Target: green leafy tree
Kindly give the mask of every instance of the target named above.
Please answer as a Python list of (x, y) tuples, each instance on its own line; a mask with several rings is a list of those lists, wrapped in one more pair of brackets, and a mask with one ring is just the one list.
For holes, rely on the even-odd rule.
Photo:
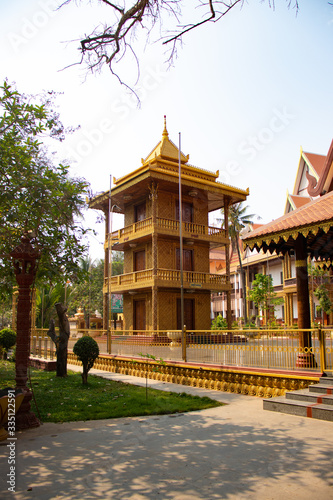
[(68, 309), (71, 315), (72, 314), (77, 311), (78, 307), (84, 310), (86, 317), (86, 321), (88, 322), (90, 314), (94, 313), (97, 309), (101, 313), (103, 310), (103, 294), (104, 272), (104, 260), (93, 261), (89, 258), (85, 259), (81, 259), (80, 264), (85, 273), (80, 281), (72, 285), (70, 296), (68, 303)]
[(94, 362), (99, 356), (99, 348), (97, 343), (92, 337), (84, 336), (79, 339), (75, 344), (73, 348), (73, 352), (78, 358), (82, 363), (83, 367), (82, 380), (83, 384), (87, 384), (88, 373), (93, 366)]
[(275, 312), (275, 307), (283, 303), (284, 299), (276, 296), (278, 295), (274, 292), (273, 281), (272, 277), (269, 275), (265, 275), (260, 273), (255, 275), (255, 279), (252, 283), (252, 288), (249, 292), (249, 299), (253, 301), (259, 309), (265, 312), (273, 309)]
[(124, 264), (124, 253), (119, 251), (112, 251), (112, 276), (123, 274)]
[(4, 291), (0, 296), (0, 327), (8, 326), (8, 324), (10, 324), (12, 313), (12, 291), (10, 290), (4, 290)]
[(326, 287), (323, 284), (318, 286), (314, 292), (314, 294), (318, 300), (319, 302), (319, 308), (318, 306), (319, 311), (323, 311), (327, 314), (331, 314), (329, 313), (332, 312), (333, 308), (332, 307), (332, 303), (329, 296), (329, 292)]
[(56, 318), (56, 312), (55, 305), (58, 303), (65, 303), (69, 299), (70, 293), (70, 288), (68, 288), (61, 283), (57, 283), (54, 285), (46, 285), (41, 287), (37, 289), (36, 296), (36, 328), (49, 328), (50, 320)]
[(0, 182), (1, 186), (0, 209), (1, 230), (0, 235), (0, 293), (8, 293), (14, 282), (14, 273), (10, 253), (19, 243), (23, 234), (28, 234), (34, 241), (41, 254), (37, 274), (37, 282), (49, 283), (59, 281), (63, 282), (69, 277), (76, 276), (80, 269), (78, 264), (79, 258), (85, 250), (84, 237), (87, 231), (82, 226), (82, 215), (85, 204), (85, 195), (88, 185), (85, 180), (70, 178), (68, 165), (54, 165), (50, 158), (46, 146), (41, 142), (52, 139), (64, 140), (67, 132), (53, 108), (55, 96), (53, 92), (44, 93), (37, 97), (26, 96), (20, 93), (6, 81), (0, 88)]
[(309, 272), (313, 280), (313, 284), (315, 287), (313, 294), (318, 299), (319, 305), (317, 308), (317, 310), (325, 312), (328, 316), (333, 310), (333, 306), (330, 297), (329, 291), (327, 287), (329, 283), (330, 277), (329, 273), (324, 269), (318, 266), (311, 265)]

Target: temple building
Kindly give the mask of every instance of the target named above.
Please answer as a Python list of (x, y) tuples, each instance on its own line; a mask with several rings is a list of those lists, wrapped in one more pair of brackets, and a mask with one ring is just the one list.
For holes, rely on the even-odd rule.
[[(246, 274), (246, 288), (250, 289), (257, 273), (270, 274), (273, 280), (274, 290), (278, 296), (284, 298), (284, 303), (276, 307), (275, 320), (286, 325), (293, 325), (299, 321), (299, 309), (296, 274), (297, 262), (294, 244), (295, 235), (301, 234), (308, 239), (307, 258), (309, 266), (312, 262), (312, 268), (321, 266), (326, 269), (325, 285), (329, 292), (331, 302), (333, 302), (333, 287), (332, 264), (333, 249), (332, 244), (327, 254), (325, 239), (331, 238), (331, 220), (333, 216), (333, 140), (327, 154), (323, 155), (301, 151), (292, 193), (287, 192), (284, 216), (265, 225), (253, 224), (242, 232), (243, 241), (247, 243), (242, 255), (242, 264)], [(241, 287), (239, 257), (231, 252), (230, 260), (232, 292), (231, 299), (233, 320), (237, 321), (244, 316), (244, 305)], [(315, 321), (331, 325), (333, 321), (333, 310), (328, 315), (318, 309), (318, 301), (313, 293), (323, 281), (310, 273), (308, 283), (309, 291), (311, 324)], [(220, 313), (225, 317), (226, 299), (224, 293), (213, 294), (213, 310), (215, 316)], [(223, 258), (221, 260), (221, 250), (215, 249), (211, 256), (211, 265), (220, 272), (224, 272)], [(252, 302), (248, 301), (248, 318), (252, 319), (260, 313)], [(315, 243), (310, 243), (310, 236), (317, 241), (317, 249), (311, 250)], [(276, 245), (280, 240), (285, 241), (285, 245)], [(266, 232), (268, 244), (263, 242)]]
[[(181, 330), (181, 296), (183, 296), (183, 317), (187, 330), (208, 330), (211, 324), (211, 292), (224, 292), (229, 299), (229, 319), (231, 324), (231, 295), (228, 230), (209, 226), (209, 213), (223, 208), (227, 222), (229, 206), (245, 200), (249, 192), (217, 182), (219, 174), (189, 165), (189, 160), (170, 139), (164, 118), (164, 128), (160, 142), (141, 162), (141, 166), (120, 178), (114, 180), (113, 188), (91, 199), (89, 203), (90, 208), (101, 210), (105, 215), (105, 276), (103, 293), (104, 297), (104, 329), (110, 324), (110, 294), (123, 294), (124, 330), (136, 332)], [(225, 275), (210, 272), (209, 252), (216, 247), (226, 248)], [(124, 252), (124, 273), (117, 276), (111, 276), (111, 249)], [(124, 214), (124, 228), (113, 232), (110, 223), (113, 210)], [(181, 274), (181, 261), (183, 270)]]

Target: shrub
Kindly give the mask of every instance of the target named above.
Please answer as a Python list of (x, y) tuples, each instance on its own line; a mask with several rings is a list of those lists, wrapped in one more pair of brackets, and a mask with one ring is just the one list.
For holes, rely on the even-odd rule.
[(15, 345), (16, 341), (16, 332), (9, 328), (5, 328), (0, 331), (0, 347), (5, 351), (4, 355), (4, 359), (6, 359), (8, 350)]
[(219, 314), (212, 322), (211, 330), (216, 330), (227, 329), (227, 323), (226, 319), (223, 318), (221, 314)]
[(83, 367), (82, 380), (83, 384), (86, 384), (89, 370), (92, 368), (95, 360), (99, 354), (99, 348), (97, 342), (92, 338), (88, 336), (84, 336), (79, 339), (75, 344), (73, 348), (73, 352), (78, 358), (82, 363)]

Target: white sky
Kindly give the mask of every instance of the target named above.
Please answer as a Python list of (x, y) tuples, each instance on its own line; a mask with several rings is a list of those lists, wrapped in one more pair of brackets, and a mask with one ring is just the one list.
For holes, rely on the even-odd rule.
[[(302, 0), (297, 18), (284, 0), (276, 0), (275, 12), (259, 0), (248, 0), (241, 11), (238, 7), (217, 24), (204, 26), (188, 34), (173, 68), (169, 70), (164, 62), (164, 48), (158, 43), (147, 47), (144, 53), (140, 52), (141, 77), (135, 88), (141, 98), (141, 107), (107, 70), (97, 75), (85, 75), (85, 68), (78, 65), (59, 71), (66, 66), (79, 60), (78, 42), (67, 43), (91, 31), (109, 9), (97, 7), (96, 2), (76, 2), (55, 12), (60, 0), (0, 0), (0, 81), (7, 77), (23, 93), (37, 93), (43, 90), (53, 90), (64, 93), (58, 100), (61, 119), (67, 125), (81, 125), (80, 129), (61, 145), (53, 144), (62, 158), (73, 158), (72, 173), (88, 179), (94, 193), (107, 190), (109, 186), (109, 176), (119, 177), (137, 168), (161, 138), (163, 127), (163, 115), (167, 114), (167, 125), (170, 139), (177, 144), (181, 131), (183, 153), (190, 154), (190, 164), (212, 171), (220, 170), (220, 181), (243, 189), (250, 188), (248, 213), (254, 213), (267, 222), (283, 214), (287, 190), (292, 191), (301, 147), (306, 151), (326, 155), (332, 138), (333, 92), (333, 9), (326, 0)], [(96, 228), (100, 233), (89, 243), (92, 258), (103, 258), (104, 229), (100, 223)], [(122, 76), (134, 85), (135, 73), (126, 61), (121, 66)], [(95, 226), (96, 214), (92, 210), (86, 220), (88, 225)], [(114, 227), (121, 223), (114, 214)]]

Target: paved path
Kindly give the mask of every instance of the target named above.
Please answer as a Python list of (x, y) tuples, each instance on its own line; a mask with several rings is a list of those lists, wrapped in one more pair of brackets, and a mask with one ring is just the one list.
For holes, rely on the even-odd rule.
[[(45, 500), (54, 499), (78, 500), (95, 499), (130, 500), (255, 500), (333, 500), (333, 423), (264, 411), (259, 398), (193, 388), (150, 380), (149, 385), (159, 389), (209, 396), (229, 404), (223, 407), (182, 414), (56, 424), (47, 423), (38, 428), (17, 433), (16, 454), (16, 493), (6, 492), (9, 450), (5, 441), (0, 444), (0, 498)], [(95, 370), (90, 371), (111, 379), (127, 381), (141, 385), (146, 384), (143, 379)]]

